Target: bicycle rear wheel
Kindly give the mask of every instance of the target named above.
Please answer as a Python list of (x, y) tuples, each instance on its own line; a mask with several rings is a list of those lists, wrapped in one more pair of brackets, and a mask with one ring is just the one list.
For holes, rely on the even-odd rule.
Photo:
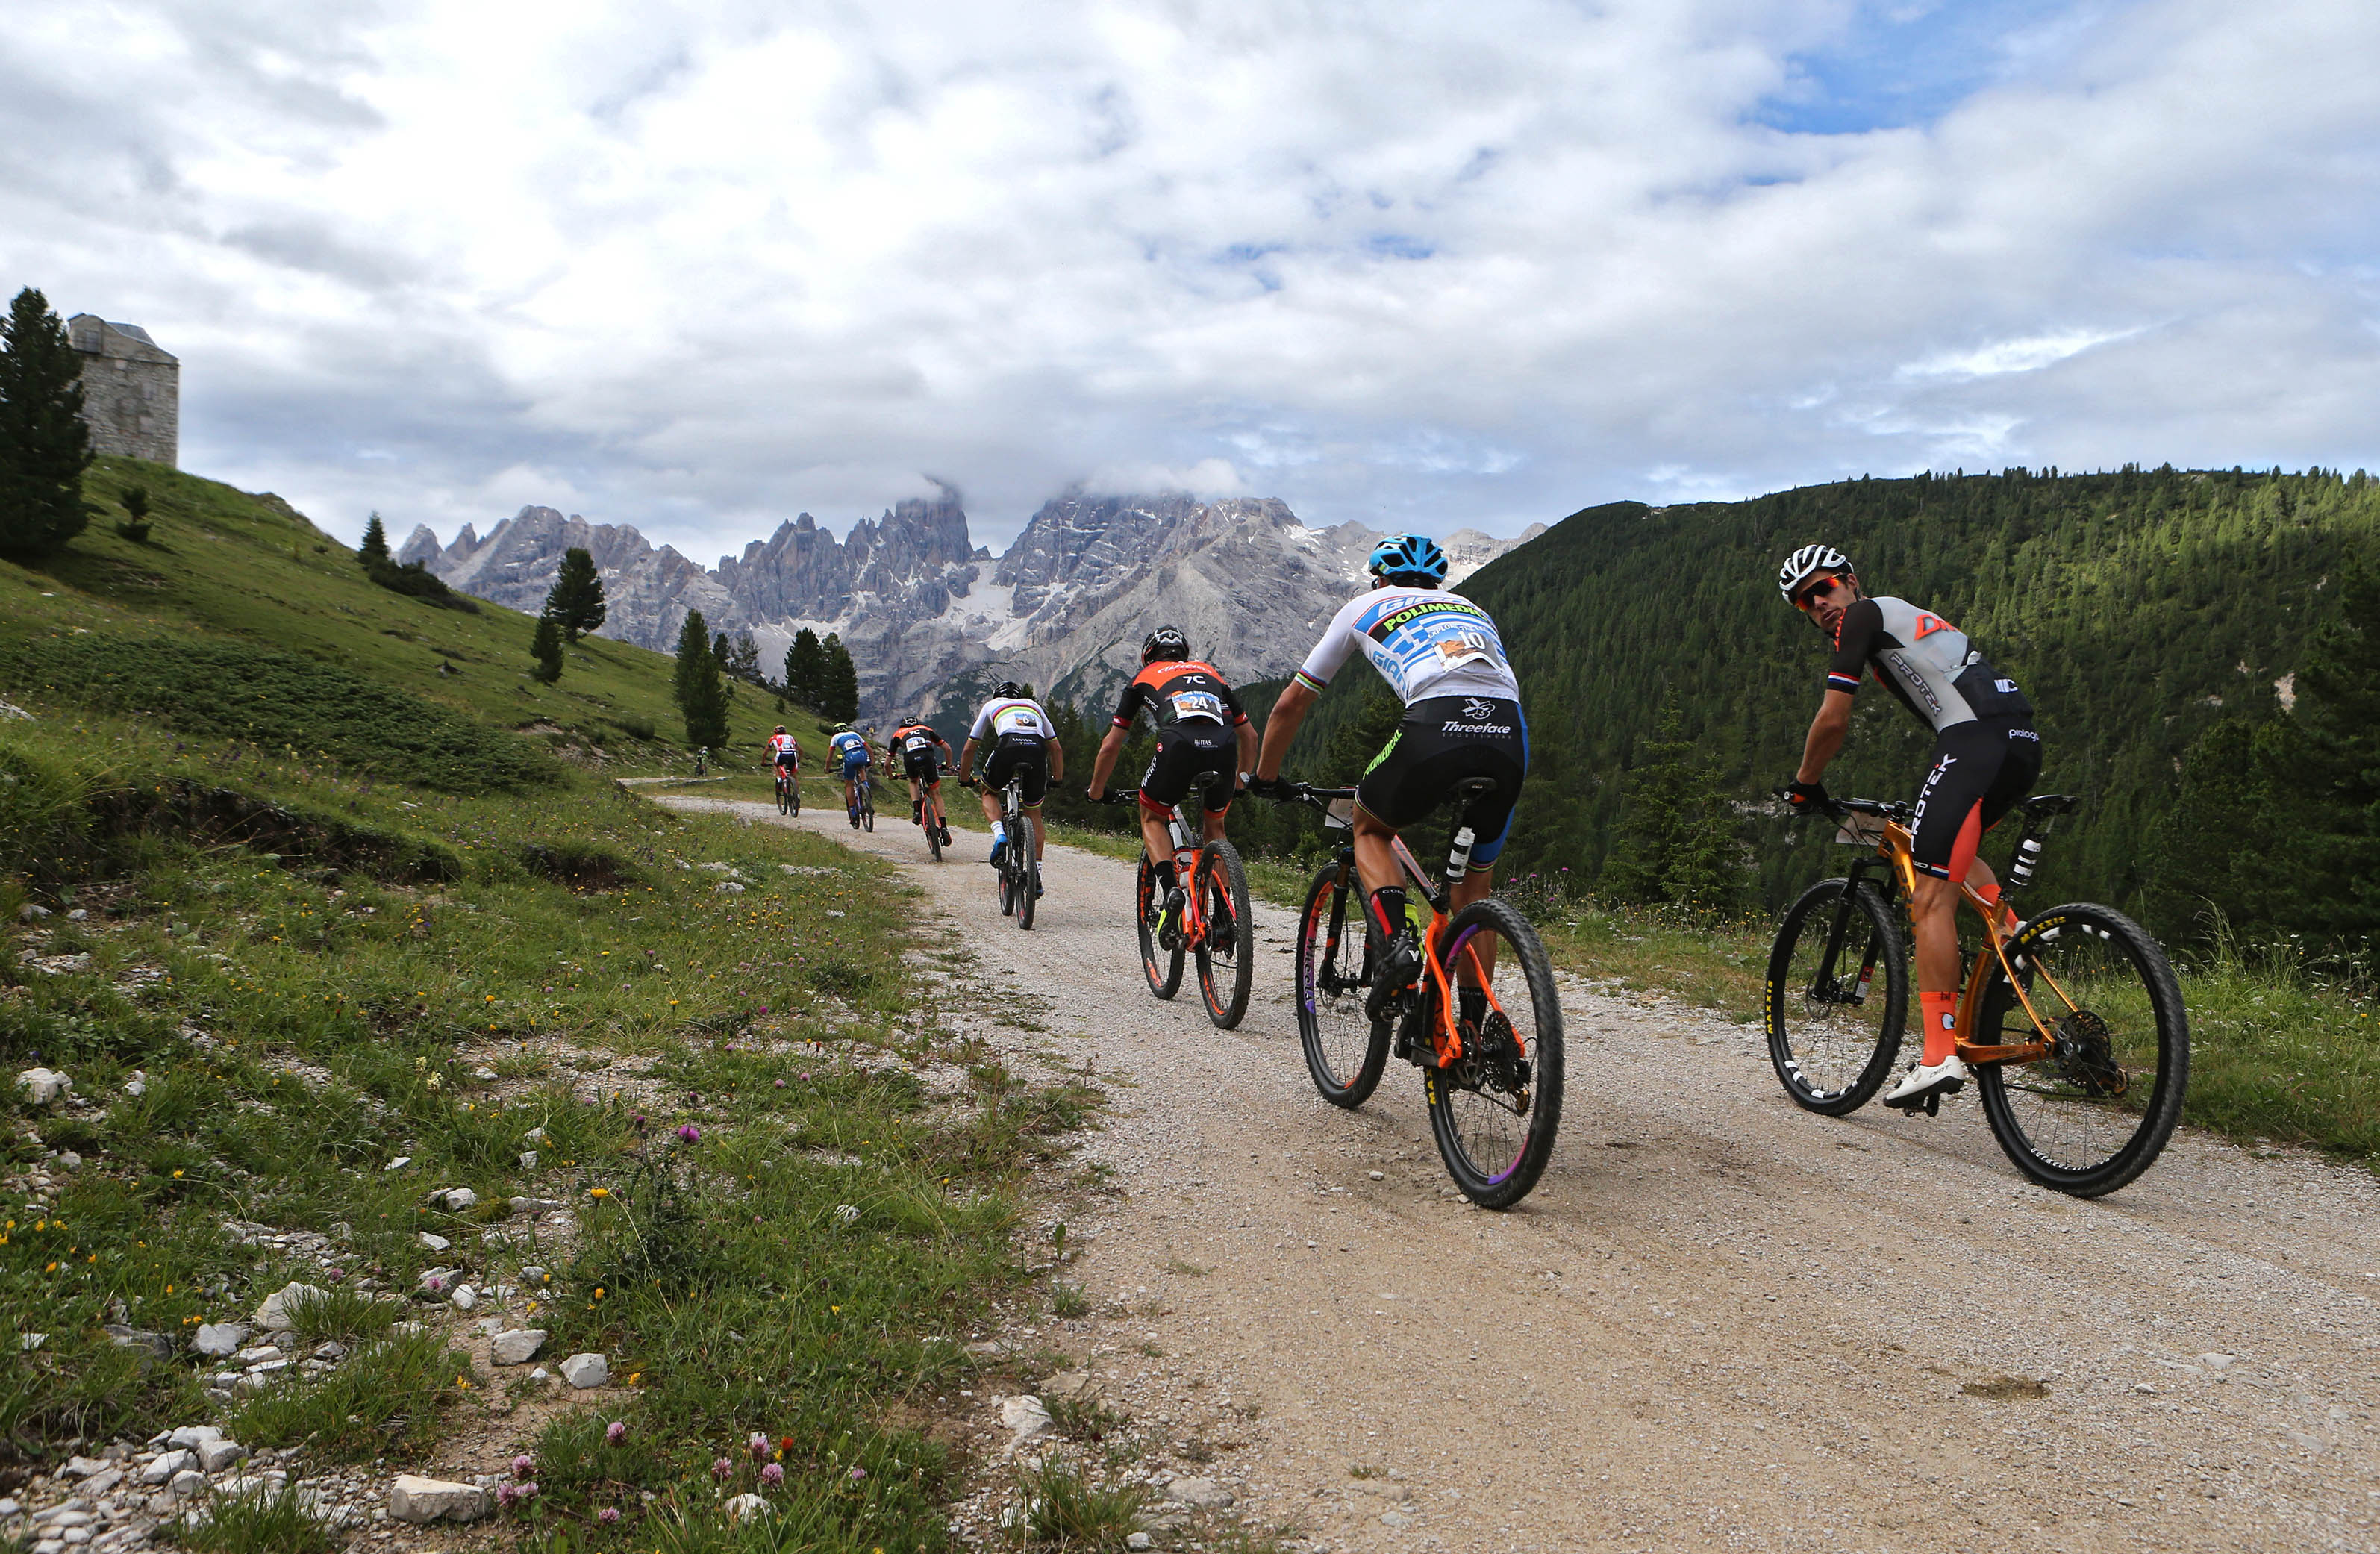
[(872, 781), (864, 781), (859, 791), (862, 830), (872, 833), (875, 818)]
[(1348, 909), (1352, 892), (1341, 888), (1342, 869), (1353, 867), (1335, 860), (1324, 866), (1314, 878), (1301, 913), (1294, 951), (1297, 1020), (1305, 1059), (1317, 1089), (1327, 1101), (1344, 1108), (1359, 1107), (1370, 1097), (1381, 1078), (1389, 1047), (1390, 1022), (1367, 1020), (1364, 1006), (1372, 974), (1366, 927), (1359, 910), (1351, 923)]
[(931, 860), (939, 863), (942, 856), (942, 848), (937, 819), (937, 806), (932, 798), (929, 797), (923, 804), (920, 813), (922, 829), (926, 832)]
[(1178, 945), (1169, 951), (1160, 947), (1150, 917), (1160, 900), (1153, 864), (1144, 856), (1138, 872), (1135, 894), (1135, 922), (1145, 975), (1153, 995), (1170, 1001), (1178, 990), (1184, 969), (1184, 954)]
[(793, 776), (789, 783), (789, 814), (798, 817), (801, 811), (800, 776), (797, 771)]
[[(2012, 1162), (2034, 1183), (2079, 1196), (2099, 1196), (2133, 1180), (2155, 1159), (2169, 1138), (2182, 1109), (2189, 1062), (2188, 1018), (2175, 975), (2161, 950), (2137, 923), (2108, 907), (2070, 903), (2049, 909), (2021, 925), (2007, 951), (2027, 997), (2056, 1039), (2052, 1055), (2030, 1063), (1978, 1065), (1979, 1099), (1994, 1134)], [(2035, 1026), (1997, 962), (1988, 971), (1974, 1038), (1987, 1044), (2037, 1040)]]
[(778, 807), (781, 816), (790, 813), (790, 809), (787, 791), (788, 785), (782, 777), (778, 780), (776, 795)]
[(1766, 1021), (1769, 1055), (1780, 1083), (1796, 1104), (1823, 1115), (1842, 1116), (1866, 1103), (1882, 1085), (1900, 1047), (1908, 999), (1906, 961), (1900, 930), (1875, 888), (1864, 880), (1847, 902), (1848, 880), (1839, 878), (1813, 884), (1789, 909), (1778, 930), (1768, 967)]
[(1016, 906), (1016, 917), (1020, 929), (1029, 930), (1033, 925), (1039, 887), (1038, 848), (1038, 824), (1033, 818), (1020, 813), (1012, 824), (1010, 862), (1014, 878), (1013, 894)]
[[(1515, 1204), (1536, 1185), (1551, 1154), (1559, 1126), (1563, 1086), (1562, 1020), (1550, 962), (1532, 926), (1507, 903), (1488, 897), (1456, 912), (1442, 935), (1443, 951), (1458, 988), (1465, 974), (1483, 983), (1489, 995), (1480, 1017), (1460, 1023), (1465, 1051), (1451, 1065), (1425, 1069), (1426, 1096), (1439, 1152), (1458, 1189), (1484, 1208), (1502, 1209)], [(1437, 1019), (1435, 985), (1421, 1002), (1424, 1020)]]
[(1220, 1029), (1233, 1029), (1245, 1015), (1251, 991), (1254, 967), (1253, 926), (1244, 862), (1229, 842), (1219, 838), (1204, 844), (1196, 868), (1206, 922), (1204, 938), (1196, 954), (1198, 980), (1211, 1022)]

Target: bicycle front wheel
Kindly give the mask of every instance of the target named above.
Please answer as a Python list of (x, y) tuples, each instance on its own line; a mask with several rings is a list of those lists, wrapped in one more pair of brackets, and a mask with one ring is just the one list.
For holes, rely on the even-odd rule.
[(1813, 884), (1789, 909), (1777, 933), (1768, 967), (1766, 1024), (1771, 1062), (1789, 1097), (1806, 1110), (1831, 1116), (1846, 1115), (1869, 1100), (1881, 1087), (1900, 1047), (1908, 999), (1906, 961), (1899, 929), (1874, 887), (1864, 881), (1852, 892), (1849, 880), (1838, 878)]
[(1020, 929), (1029, 930), (1033, 925), (1039, 889), (1039, 873), (1038, 853), (1038, 824), (1032, 817), (1020, 814), (1011, 827), (1011, 865), (1014, 878), (1013, 894), (1016, 907), (1015, 916)]
[[(1441, 951), (1461, 999), (1457, 1021), (1464, 1050), (1451, 1065), (1425, 1069), (1426, 1096), (1439, 1152), (1459, 1191), (1484, 1208), (1501, 1209), (1515, 1204), (1536, 1185), (1551, 1154), (1559, 1126), (1563, 1086), (1562, 1021), (1550, 961), (1532, 926), (1509, 904), (1490, 897), (1469, 904), (1454, 915), (1442, 933)], [(1421, 1003), (1425, 1019), (1437, 1019), (1435, 983)]]
[(926, 833), (931, 859), (938, 863), (942, 859), (942, 849), (939, 828), (936, 822), (935, 807), (929, 800), (921, 809), (921, 825)]
[(1342, 889), (1342, 868), (1352, 873), (1352, 863), (1327, 863), (1313, 879), (1299, 920), (1293, 961), (1298, 1024), (1303, 1051), (1312, 1080), (1324, 1099), (1342, 1108), (1359, 1107), (1370, 1097), (1381, 1077), (1389, 1048), (1390, 1023), (1368, 1021), (1364, 1009), (1372, 972), (1360, 904), (1351, 917), (1349, 906), (1360, 886)]
[(789, 813), (797, 818), (801, 811), (800, 778), (796, 771), (789, 783)]
[(1244, 863), (1230, 842), (1219, 838), (1204, 844), (1196, 865), (1206, 930), (1196, 956), (1198, 979), (1211, 1022), (1220, 1029), (1233, 1029), (1245, 1015), (1251, 991), (1254, 968), (1253, 926)]
[(2038, 1184), (2079, 1196), (2099, 1196), (2129, 1183), (2154, 1162), (2170, 1136), (2182, 1110), (2189, 1062), (2187, 1014), (2176, 977), (2163, 952), (2140, 926), (2109, 907), (2073, 903), (2049, 909), (2021, 925), (2007, 950), (2032, 1015), (1997, 962), (1988, 970), (1974, 1039), (1992, 1045), (2038, 1040), (2034, 1014), (2052, 1036), (2053, 1053), (2032, 1062), (1978, 1065), (1978, 1096), (1995, 1136), (2018, 1169)]
[(1151, 918), (1161, 900), (1153, 864), (1144, 856), (1139, 867), (1135, 900), (1137, 935), (1145, 976), (1153, 995), (1162, 1000), (1172, 1000), (1178, 989), (1184, 970), (1184, 953), (1178, 944), (1169, 951), (1160, 946)]

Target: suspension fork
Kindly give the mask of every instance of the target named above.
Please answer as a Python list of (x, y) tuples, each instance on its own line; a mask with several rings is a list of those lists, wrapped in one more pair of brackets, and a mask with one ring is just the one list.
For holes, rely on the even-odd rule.
[[(1846, 939), (1854, 910), (1857, 891), (1865, 880), (1875, 860), (1864, 857), (1853, 862), (1847, 876), (1845, 888), (1839, 901), (1819, 965), (1813, 976), (1810, 988), (1813, 992), (1821, 988), (1828, 989), (1828, 1002), (1840, 1002), (1833, 995), (1838, 958)], [(1862, 966), (1864, 983), (1875, 951), (1875, 945), (1871, 942)]]
[[(1351, 844), (1342, 850), (1338, 861), (1338, 881), (1332, 892), (1330, 924), (1320, 964), (1324, 968), (1335, 965), (1346, 922), (1350, 880), (1354, 871), (1353, 848)], [(1368, 909), (1365, 913), (1366, 925), (1365, 963), (1367, 969), (1370, 959), (1368, 924)]]

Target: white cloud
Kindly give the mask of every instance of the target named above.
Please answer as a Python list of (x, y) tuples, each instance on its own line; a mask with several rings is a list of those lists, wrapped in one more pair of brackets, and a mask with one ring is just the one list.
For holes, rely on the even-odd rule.
[(141, 322), (184, 360), (186, 466), (285, 495), (347, 533), (370, 508), (449, 531), (539, 499), (711, 556), (804, 508), (836, 527), (948, 479), (995, 542), (1056, 489), (1087, 477), (1286, 496), (1309, 520), (1516, 527), (1615, 496), (1729, 493), (1951, 462), (2367, 464), (2380, 361), (2370, 322), (2380, 11), (2355, 0), (2274, 0), (2248, 25), (2215, 0), (2027, 6), (1989, 79), (1920, 126), (1791, 135), (1759, 122), (1762, 103), (1813, 89), (1796, 59), (1883, 24), (1848, 0), (1502, 0), (1295, 8), (1262, 0), (995, 0), (880, 6), (382, 0), (311, 10), (249, 0), (18, 0), (0, 48), (0, 279), (42, 285), (57, 307)]

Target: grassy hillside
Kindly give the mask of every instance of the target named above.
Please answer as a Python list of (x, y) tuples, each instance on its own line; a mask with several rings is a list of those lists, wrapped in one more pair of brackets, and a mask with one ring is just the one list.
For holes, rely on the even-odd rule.
[[(562, 680), (547, 686), (528, 678), (531, 618), (480, 601), (473, 613), (393, 593), (368, 581), (352, 552), (275, 496), (246, 494), (216, 482), (139, 461), (102, 458), (87, 480), (87, 496), (104, 511), (66, 553), (37, 571), (0, 561), (0, 693), (18, 701), (148, 712), (206, 735), (233, 735), (213, 709), (193, 701), (177, 674), (146, 698), (129, 674), (150, 654), (55, 645), (82, 632), (125, 644), (196, 642), (272, 651), (317, 663), (495, 728), (523, 730), (547, 747), (583, 754), (591, 746), (622, 770), (660, 769), (683, 759), (683, 728), (670, 698), (670, 658), (620, 642), (587, 637), (569, 652)], [(732, 748), (751, 753), (778, 719), (774, 699), (742, 686), (731, 707)], [(154, 527), (149, 544), (135, 544), (114, 532), (121, 491), (137, 482), (150, 491)], [(298, 743), (260, 725), (258, 743)], [(816, 725), (797, 728), (809, 749)]]
[[(1584, 510), (1467, 581), (1464, 590), (1495, 613), (1526, 692), (1536, 764), (1514, 846), (1518, 865), (1565, 863), (1594, 880), (1609, 857), (1627, 769), (1669, 698), (1728, 788), (1753, 801), (1791, 774), (1822, 685), (1828, 645), (1776, 592), (1775, 567), (1793, 546), (1822, 538), (1852, 554), (1870, 592), (1899, 594), (1942, 612), (2022, 683), (2038, 709), (2047, 751), (2044, 787), (2080, 793), (2087, 807), (2055, 842), (2035, 899), (2078, 895), (2137, 902), (2155, 866), (2154, 831), (2191, 742), (2222, 715), (2276, 712), (2276, 685), (2298, 666), (2309, 632), (2326, 617), (2327, 585), (2346, 555), (2380, 548), (2380, 485), (2364, 476), (2164, 470), (2087, 476), (2006, 475), (1841, 482), (1735, 503), (1655, 508), (1623, 503)], [(1828, 780), (1832, 790), (1904, 796), (1912, 790), (1931, 737), (1877, 687), (1863, 692), (1852, 742)], [(1761, 892), (1771, 904), (1823, 869), (1823, 841), (1788, 848), (1781, 825), (1715, 816), (1759, 845)]]
[[(1022, 1075), (930, 1025), (905, 893), (886, 869), (810, 834), (675, 815), (641, 802), (612, 772), (684, 759), (633, 730), (669, 712), (669, 660), (609, 642), (589, 643), (556, 690), (523, 681), (529, 623), (492, 606), (466, 614), (378, 590), (342, 549), (274, 502), (147, 467), (107, 464), (91, 487), (102, 499), (135, 477), (156, 497), (157, 544), (137, 547), (99, 527), (46, 569), (0, 568), (0, 696), (30, 716), (0, 715), (0, 1060), (67, 1075), (65, 1094), (0, 1086), (0, 1168), (10, 1199), (0, 1238), (0, 1473), (31, 1511), (58, 1502), (65, 1458), (211, 1424), (298, 1480), (343, 1471), (366, 1479), (365, 1515), (398, 1472), (498, 1471), (519, 1452), (540, 1493), (504, 1508), (488, 1548), (733, 1548), (722, 1493), (761, 1493), (786, 1536), (818, 1550), (942, 1549), (961, 1464), (929, 1431), (935, 1404), (979, 1369), (959, 1341), (1026, 1281), (1013, 1239), (1022, 1184), (1097, 1098), (1067, 1075)], [(282, 1498), (221, 1499), (182, 1546), (326, 1554), (347, 1542)], [(298, 1363), (277, 1372), (197, 1352), (201, 1325), (245, 1322), (247, 1343), (273, 1339), (259, 1305), (294, 1281), (320, 1291), (282, 1314)], [(498, 1360), (478, 1322), (544, 1333), (537, 1363), (601, 1353), (609, 1382), (586, 1392)], [(735, 733), (751, 765), (772, 706), (744, 691)]]

